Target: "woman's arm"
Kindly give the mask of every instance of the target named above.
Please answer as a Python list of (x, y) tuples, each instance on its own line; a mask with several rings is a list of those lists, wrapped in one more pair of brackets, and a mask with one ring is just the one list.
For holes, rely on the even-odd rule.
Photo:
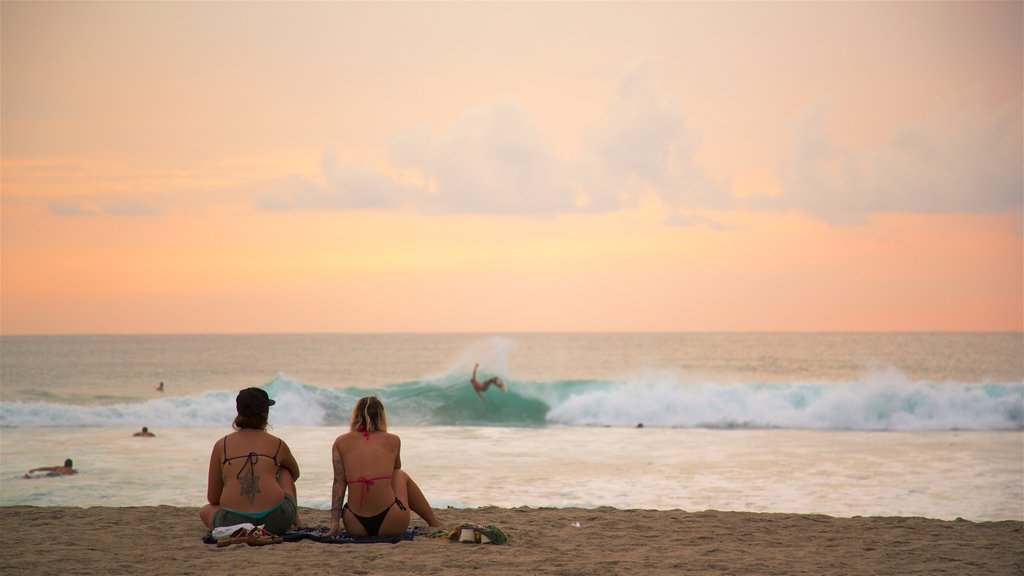
[(209, 504), (219, 505), (224, 485), (220, 460), (219, 461), (217, 447), (223, 439), (214, 444), (211, 455), (208, 477), (208, 492), (207, 496)]
[(332, 450), (332, 456), (334, 475), (332, 490), (331, 523), (331, 528), (328, 535), (337, 535), (341, 533), (341, 524), (342, 508), (347, 485), (344, 463), (336, 440)]
[(294, 480), (298, 479), (300, 475), (300, 472), (298, 463), (287, 444), (282, 441), (282, 450), (281, 467), (286, 468), (290, 471)]

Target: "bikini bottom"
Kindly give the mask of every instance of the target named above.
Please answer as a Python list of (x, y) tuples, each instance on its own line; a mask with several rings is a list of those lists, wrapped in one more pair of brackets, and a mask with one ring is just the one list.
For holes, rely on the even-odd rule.
[(346, 510), (361, 524), (369, 536), (374, 536), (378, 535), (381, 526), (393, 506), (397, 504), (401, 510), (406, 510), (405, 505), (396, 497), (393, 503), (381, 512), (373, 516), (368, 517), (359, 515), (353, 512), (346, 501), (342, 511)]
[(275, 534), (283, 535), (291, 528), (297, 515), (297, 509), (295, 501), (290, 494), (285, 493), (283, 499), (277, 504), (265, 510), (258, 512), (245, 512), (222, 507), (213, 515), (211, 522), (213, 528), (245, 523), (250, 523), (254, 525), (264, 525), (265, 529)]

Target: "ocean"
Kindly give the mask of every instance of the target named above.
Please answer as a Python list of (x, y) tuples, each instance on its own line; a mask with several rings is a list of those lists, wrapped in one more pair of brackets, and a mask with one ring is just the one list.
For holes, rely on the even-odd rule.
[[(435, 507), (596, 507), (808, 513), (842, 516), (920, 516), (945, 519), (1024, 520), (1024, 338), (1023, 334), (481, 334), (13, 336), (0, 337), (0, 505), (75, 506), (200, 506), (205, 500), (207, 468), (213, 443), (229, 431), (238, 389), (262, 386), (277, 403), (270, 412), (271, 431), (289, 443), (303, 471), (298, 483), (300, 505), (323, 509), (330, 507), (330, 443), (346, 428), (353, 403), (362, 395), (377, 394), (388, 409), (390, 430), (403, 438), (402, 462)], [(80, 473), (69, 478), (21, 479), (29, 468), (61, 463), (71, 457)], [(467, 382), (476, 362), (481, 379), (499, 375), (508, 385), (507, 394), (492, 387), (481, 402)], [(144, 425), (157, 435), (151, 439), (131, 436)]]

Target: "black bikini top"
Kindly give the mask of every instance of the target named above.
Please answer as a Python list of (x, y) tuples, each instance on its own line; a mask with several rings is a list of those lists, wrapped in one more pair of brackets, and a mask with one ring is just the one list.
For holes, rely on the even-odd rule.
[(280, 469), (280, 464), (277, 459), (283, 441), (280, 438), (278, 446), (273, 456), (263, 455), (253, 452), (240, 456), (228, 457), (226, 449), (227, 441), (227, 436), (224, 436), (223, 443), (224, 458), (222, 466), (235, 459), (245, 458), (246, 461), (236, 475), (236, 478), (239, 478), (248, 466), (251, 475), (255, 472), (254, 467), (260, 456), (272, 459), (275, 465), (275, 470)]

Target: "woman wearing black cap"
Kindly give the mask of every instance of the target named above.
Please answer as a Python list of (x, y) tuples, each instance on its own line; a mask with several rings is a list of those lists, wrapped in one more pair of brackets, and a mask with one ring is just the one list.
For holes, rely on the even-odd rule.
[(208, 503), (201, 508), (199, 516), (208, 528), (246, 523), (265, 526), (266, 530), (281, 535), (298, 522), (298, 517), (295, 481), (299, 476), (299, 467), (287, 444), (280, 439), (266, 432), (270, 406), (275, 404), (263, 389), (248, 388), (239, 392), (236, 398), (237, 415), (233, 423), (234, 432), (217, 441), (213, 448), (210, 461), (208, 487)]

